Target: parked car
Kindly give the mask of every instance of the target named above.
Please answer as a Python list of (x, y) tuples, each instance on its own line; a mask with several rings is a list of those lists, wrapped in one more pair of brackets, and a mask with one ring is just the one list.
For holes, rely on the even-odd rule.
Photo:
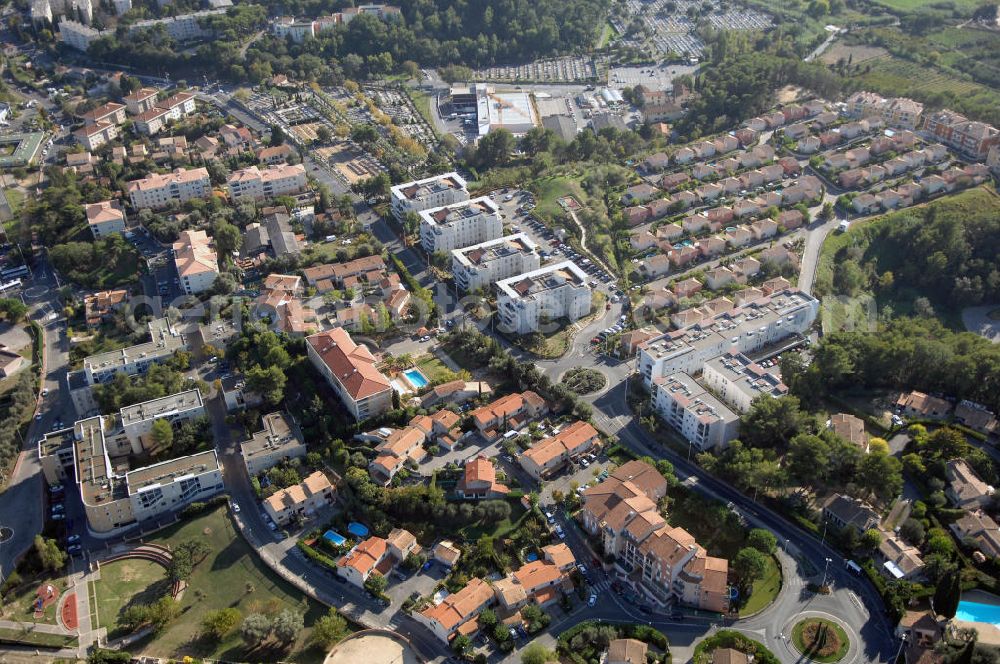
[(588, 600), (588, 606), (593, 608), (596, 604), (598, 596), (596, 592), (590, 594), (590, 596)]

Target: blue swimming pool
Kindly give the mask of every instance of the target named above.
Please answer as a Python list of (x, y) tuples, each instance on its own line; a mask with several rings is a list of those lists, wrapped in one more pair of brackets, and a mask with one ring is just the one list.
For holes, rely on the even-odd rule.
[(426, 386), (429, 382), (425, 376), (417, 368), (412, 368), (403, 372), (403, 374), (411, 385), (417, 389), (420, 389)]
[(955, 618), (962, 621), (987, 623), (1000, 626), (1000, 605), (988, 604), (963, 600), (959, 603)]
[(539, 558), (537, 553), (535, 552), (530, 552), (526, 554), (525, 558), (526, 562), (534, 562), (538, 560)]
[(335, 531), (331, 530), (327, 530), (322, 537), (330, 542), (336, 546), (341, 546), (346, 543), (346, 538)]
[(351, 534), (357, 537), (362, 538), (367, 537), (369, 533), (369, 529), (364, 525), (360, 523), (356, 522), (350, 522), (347, 529)]

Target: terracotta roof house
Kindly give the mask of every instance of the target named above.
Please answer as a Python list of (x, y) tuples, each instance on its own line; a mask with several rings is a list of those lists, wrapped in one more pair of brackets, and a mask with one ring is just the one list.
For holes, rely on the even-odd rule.
[(357, 587), (362, 588), (369, 577), (374, 573), (378, 573), (376, 568), (388, 556), (388, 547), (385, 539), (373, 536), (362, 542), (338, 560), (337, 565), (337, 575), (345, 579)]
[(823, 506), (823, 520), (841, 529), (850, 527), (860, 534), (867, 530), (878, 527), (881, 517), (873, 508), (863, 501), (847, 496), (835, 493), (827, 499)]
[(518, 429), (533, 419), (548, 412), (548, 407), (544, 400), (534, 392), (526, 391), (520, 394), (516, 393), (505, 396), (474, 410), (470, 414), (477, 429), (488, 440), (493, 440), (500, 435), (510, 430)]
[(375, 367), (375, 358), (366, 347), (356, 344), (347, 332), (341, 328), (335, 328), (306, 338), (307, 351), (310, 361), (334, 389), (341, 401), (356, 420), (363, 420), (388, 410), (392, 404), (392, 388), (387, 377)]
[(712, 653), (712, 664), (748, 664), (749, 660), (746, 654), (738, 650), (731, 648), (716, 648)]
[(896, 402), (897, 412), (908, 417), (928, 419), (942, 419), (948, 416), (952, 405), (946, 400), (917, 391), (913, 391), (899, 397)]
[(523, 469), (537, 479), (561, 467), (568, 461), (591, 449), (600, 442), (600, 436), (596, 429), (588, 422), (576, 421), (562, 429), (556, 434), (537, 442), (519, 457), (519, 462)]
[(979, 510), (975, 510), (964, 515), (949, 526), (959, 541), (971, 541), (982, 554), (991, 558), (1000, 557), (1000, 527), (991, 517)]
[(462, 626), (472, 621), (486, 608), (494, 602), (494, 589), (480, 578), (472, 578), (463, 589), (444, 598), (440, 603), (413, 614), (414, 619), (427, 627), (442, 643), (447, 644)]
[(496, 469), (491, 461), (484, 455), (480, 455), (466, 462), (463, 475), (455, 489), (456, 495), (460, 498), (477, 500), (502, 498), (509, 493), (509, 487), (497, 481)]
[(609, 642), (607, 655), (605, 660), (605, 664), (645, 664), (648, 647), (645, 642), (634, 639), (616, 639)]
[(868, 452), (868, 438), (865, 432), (864, 421), (853, 415), (842, 413), (838, 413), (831, 416), (830, 423), (830, 428), (841, 438), (856, 445), (864, 452)]

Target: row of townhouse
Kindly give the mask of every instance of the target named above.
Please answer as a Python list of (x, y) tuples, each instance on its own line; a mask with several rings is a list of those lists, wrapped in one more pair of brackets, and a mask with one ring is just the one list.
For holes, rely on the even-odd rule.
[(518, 457), (519, 463), (526, 472), (537, 480), (551, 475), (563, 467), (567, 462), (593, 450), (600, 444), (600, 436), (596, 429), (588, 422), (576, 421), (561, 428), (558, 432), (535, 443)]
[(607, 480), (587, 489), (583, 495), (584, 504), (578, 517), (585, 531), (601, 539), (605, 555), (613, 560), (611, 572), (620, 582), (629, 586), (645, 600), (661, 607), (675, 602), (709, 612), (727, 614), (729, 607), (728, 561), (708, 556), (704, 548), (684, 529), (670, 525), (660, 514), (657, 503), (666, 496), (667, 482), (654, 467), (641, 461), (631, 461), (616, 469)]
[(461, 590), (446, 597), (440, 602), (413, 614), (414, 619), (426, 627), (442, 643), (447, 644), (457, 635), (474, 636), (479, 628), (477, 617), (487, 608), (498, 606), (506, 612), (515, 611), (530, 603), (544, 606), (557, 600), (565, 593), (571, 592), (573, 587), (569, 575), (576, 566), (576, 560), (568, 546), (563, 543), (542, 547), (542, 558), (528, 563), (492, 584), (477, 577), (472, 578)]
[(963, 167), (954, 167), (941, 174), (924, 177), (919, 183), (906, 183), (894, 188), (875, 193), (864, 192), (856, 196), (851, 202), (851, 207), (857, 214), (871, 214), (910, 206), (924, 198), (944, 192), (951, 192), (961, 188), (982, 184), (990, 177), (989, 169), (982, 164), (971, 164)]
[(394, 528), (386, 538), (375, 536), (370, 537), (355, 546), (337, 561), (337, 575), (358, 588), (363, 588), (366, 581), (374, 574), (386, 576), (399, 564), (412, 554), (419, 554), (421, 549), (414, 535), (405, 529)]
[(429, 443), (438, 444), (450, 451), (461, 437), (458, 414), (443, 408), (432, 415), (415, 416), (406, 427), (399, 429), (386, 427), (354, 436), (359, 440), (375, 443), (375, 457), (369, 464), (368, 469), (372, 479), (387, 486), (397, 474), (409, 463), (418, 463), (427, 456), (425, 445)]
[(740, 140), (734, 135), (727, 134), (710, 140), (704, 140), (681, 147), (670, 154), (659, 152), (647, 157), (639, 166), (642, 171), (649, 173), (661, 171), (672, 165), (687, 165), (696, 161), (705, 160), (737, 150), (741, 144)]
[(838, 126), (823, 131), (817, 135), (807, 136), (796, 142), (794, 150), (801, 154), (812, 154), (822, 150), (829, 150), (841, 144), (882, 130), (886, 124), (879, 118), (871, 117), (844, 123)]
[(877, 183), (888, 177), (894, 177), (916, 169), (943, 161), (947, 156), (947, 150), (941, 145), (932, 145), (925, 149), (910, 151), (881, 163), (865, 167), (868, 159), (848, 162), (849, 168), (839, 173), (838, 180), (842, 188), (848, 189)]
[[(741, 150), (715, 162), (698, 163), (690, 168), (690, 175), (686, 170), (665, 175), (657, 181), (664, 190), (672, 191), (686, 184), (692, 179), (700, 181), (718, 179), (735, 174), (743, 170), (756, 168), (769, 164), (775, 160), (775, 153), (773, 147), (764, 143), (747, 150)], [(782, 158), (786, 168), (791, 168), (792, 162), (797, 166), (797, 162), (792, 158)]]
[[(682, 210), (713, 202), (721, 197), (742, 195), (751, 190), (778, 183), (787, 176), (794, 175), (798, 171), (786, 171), (781, 164), (772, 164), (763, 168), (744, 173), (738, 177), (729, 177), (718, 182), (702, 185), (696, 189), (678, 192), (665, 199), (654, 200), (644, 205), (628, 207), (623, 210), (627, 224), (631, 228), (663, 218), (675, 210)], [(725, 222), (729, 220), (758, 214), (771, 207), (788, 207), (816, 199), (822, 195), (823, 187), (819, 179), (811, 175), (804, 175), (795, 179), (793, 183), (779, 190), (766, 191), (756, 196), (737, 199), (731, 206), (721, 206), (698, 213), (712, 220)], [(728, 210), (733, 214), (727, 220)]]
[[(827, 171), (832, 172), (864, 166), (873, 160), (890, 151), (901, 153), (911, 150), (916, 144), (916, 136), (913, 132), (905, 131), (893, 134), (892, 138), (884, 136), (876, 138), (866, 145), (861, 145), (825, 155), (821, 164), (821, 168)], [(947, 150), (941, 144), (933, 144), (918, 152), (924, 161), (932, 163), (944, 159), (947, 155)]]

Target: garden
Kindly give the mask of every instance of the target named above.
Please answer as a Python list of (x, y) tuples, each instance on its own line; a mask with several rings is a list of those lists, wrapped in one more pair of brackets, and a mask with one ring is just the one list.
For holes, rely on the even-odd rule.
[(576, 367), (566, 372), (560, 382), (577, 395), (584, 395), (599, 391), (605, 387), (607, 380), (603, 373), (596, 369), (584, 367)]
[(761, 643), (733, 630), (721, 630), (700, 641), (695, 648), (692, 660), (693, 664), (710, 664), (712, 660), (712, 654), (716, 649), (725, 648), (731, 648), (744, 653), (753, 657), (754, 664), (778, 664), (779, 661), (773, 653)]
[(599, 621), (587, 621), (574, 626), (559, 635), (557, 645), (558, 655), (577, 664), (587, 664), (600, 660), (611, 641), (624, 638), (633, 639), (644, 642), (650, 648), (646, 660), (652, 664), (671, 662), (668, 639), (662, 632), (645, 625), (606, 623)]

